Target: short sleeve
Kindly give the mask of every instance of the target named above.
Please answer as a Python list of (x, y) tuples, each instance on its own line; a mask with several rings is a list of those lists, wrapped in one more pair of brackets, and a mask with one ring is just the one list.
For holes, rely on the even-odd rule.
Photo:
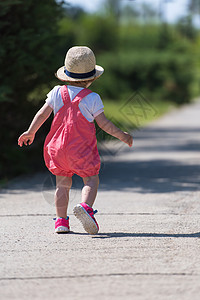
[(93, 93), (93, 99), (90, 112), (91, 112), (92, 116), (95, 117), (100, 113), (104, 111), (104, 106), (102, 101), (100, 97), (97, 93)]
[(96, 93), (93, 92), (89, 94), (79, 103), (79, 107), (83, 115), (89, 122), (93, 122), (95, 117), (104, 111), (104, 106), (100, 96)]
[(60, 91), (61, 86), (57, 85), (59, 86), (55, 86), (47, 95), (46, 102), (54, 111), (54, 114), (56, 114), (58, 110), (62, 107), (63, 104)]

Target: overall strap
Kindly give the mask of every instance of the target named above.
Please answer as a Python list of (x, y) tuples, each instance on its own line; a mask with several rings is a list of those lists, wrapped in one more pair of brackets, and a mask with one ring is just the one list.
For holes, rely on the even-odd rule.
[(74, 103), (80, 104), (78, 103), (85, 97), (91, 93), (92, 93), (92, 91), (88, 89), (85, 88), (79, 92), (72, 101)]
[[(88, 89), (85, 88), (79, 92), (72, 101), (73, 103), (77, 103), (78, 105), (80, 101), (89, 94), (93, 92), (92, 91)], [(72, 103), (71, 102), (71, 101), (68, 90), (67, 85), (65, 85), (61, 87), (61, 96), (64, 104)]]
[(68, 90), (67, 85), (63, 85), (65, 86), (62, 86), (60, 92), (61, 90), (61, 96), (64, 104), (66, 104), (71, 103), (71, 102)]

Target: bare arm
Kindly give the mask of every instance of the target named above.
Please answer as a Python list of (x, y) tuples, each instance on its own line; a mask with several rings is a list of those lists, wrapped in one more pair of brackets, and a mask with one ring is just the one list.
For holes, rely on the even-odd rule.
[(25, 145), (29, 144), (28, 145), (32, 144), (33, 141), (35, 137), (35, 135), (38, 130), (47, 119), (50, 115), (53, 109), (46, 103), (45, 103), (41, 109), (37, 112), (30, 125), (27, 131), (25, 132), (19, 137), (18, 142), (18, 144), (21, 148), (24, 142)]
[(131, 147), (133, 143), (133, 137), (129, 134), (126, 132), (124, 132), (114, 125), (111, 121), (107, 119), (103, 111), (102, 113), (98, 115), (95, 119), (99, 127), (106, 132), (111, 135), (117, 138), (127, 144)]

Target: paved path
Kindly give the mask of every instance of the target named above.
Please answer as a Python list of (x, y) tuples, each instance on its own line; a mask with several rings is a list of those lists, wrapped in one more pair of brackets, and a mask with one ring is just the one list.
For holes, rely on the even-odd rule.
[(71, 192), (70, 209), (69, 211), (72, 233), (65, 235), (54, 234), (54, 223), (51, 219), (54, 215), (53, 196), (54, 183), (52, 177), (46, 173), (15, 181), (7, 188), (0, 192), (1, 209), (0, 214), (1, 227), (0, 284), (0, 299), (82, 299), (110, 299), (162, 299), (199, 299), (200, 287), (200, 174), (200, 102), (173, 112), (155, 122), (149, 127), (135, 133), (135, 146), (134, 150), (120, 144), (106, 144), (103, 148), (104, 154), (100, 188), (95, 206), (100, 211), (97, 216), (100, 226), (100, 234), (91, 237), (85, 233), (79, 223), (72, 214), (72, 207), (80, 201), (80, 180), (74, 177), (74, 186)]

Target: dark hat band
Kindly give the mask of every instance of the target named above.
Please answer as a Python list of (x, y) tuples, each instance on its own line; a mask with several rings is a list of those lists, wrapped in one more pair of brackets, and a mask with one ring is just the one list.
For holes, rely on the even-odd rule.
[(75, 79), (84, 79), (94, 76), (96, 74), (96, 70), (95, 69), (89, 72), (85, 73), (77, 73), (69, 72), (66, 68), (65, 66), (64, 69), (64, 73), (68, 76)]

